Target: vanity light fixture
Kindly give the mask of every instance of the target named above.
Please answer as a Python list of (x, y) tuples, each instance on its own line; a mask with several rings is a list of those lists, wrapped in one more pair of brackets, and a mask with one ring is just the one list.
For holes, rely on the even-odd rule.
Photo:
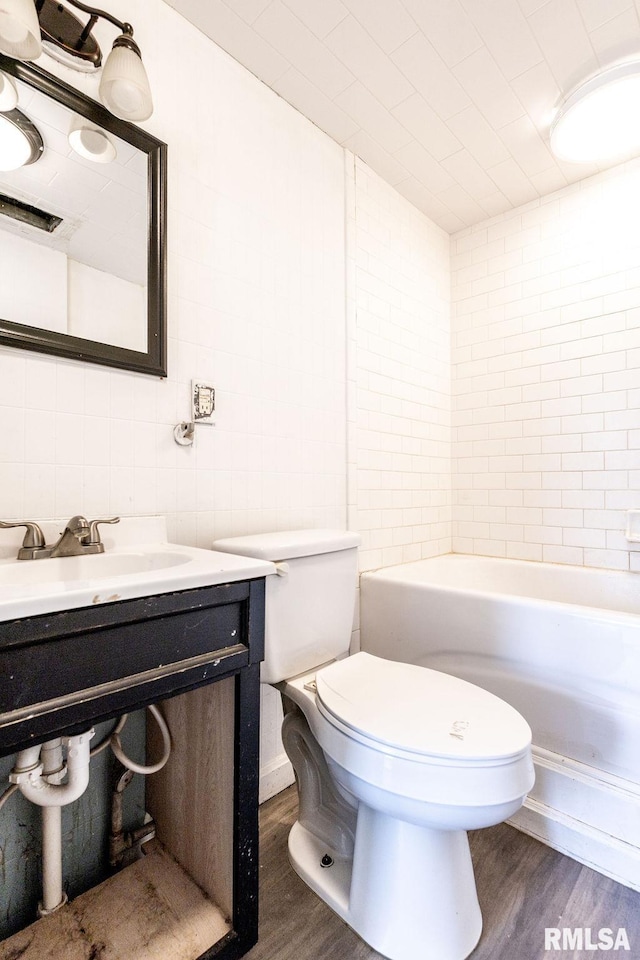
[(13, 58), (24, 60), (32, 60), (37, 58), (42, 50), (40, 29), (37, 12), (33, 0), (0, 0), (0, 51)]
[(28, 117), (18, 109), (0, 113), (0, 171), (11, 171), (35, 162), (42, 155), (44, 147), (42, 138), (38, 130)]
[(552, 151), (559, 159), (576, 163), (606, 161), (624, 157), (640, 150), (640, 61), (632, 61), (615, 66), (590, 79), (579, 87), (565, 100), (556, 113), (550, 128), (550, 143)]
[[(133, 38), (133, 27), (129, 23), (120, 21), (109, 13), (75, 0), (4, 0), (0, 0), (0, 51), (16, 59), (35, 60), (44, 49), (51, 55), (68, 66), (84, 72), (102, 67), (102, 52), (92, 32), (99, 19), (107, 20), (120, 31), (104, 64), (99, 90), (100, 99), (110, 112), (123, 120), (140, 121), (148, 119), (153, 111), (151, 91), (139, 48)], [(85, 24), (64, 5), (69, 4), (89, 16)]]
[(17, 88), (12, 78), (4, 72), (0, 71), (0, 113), (8, 112), (16, 108), (18, 103), (18, 93)]

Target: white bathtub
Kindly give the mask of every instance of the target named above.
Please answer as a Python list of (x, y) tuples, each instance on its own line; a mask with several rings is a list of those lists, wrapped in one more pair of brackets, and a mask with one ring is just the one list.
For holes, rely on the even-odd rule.
[(633, 888), (640, 889), (640, 574), (451, 554), (361, 575), (361, 649), (387, 658), (424, 665), (456, 675), (488, 689), (516, 707), (532, 726), (537, 779), (534, 790), (513, 822), (518, 827)]

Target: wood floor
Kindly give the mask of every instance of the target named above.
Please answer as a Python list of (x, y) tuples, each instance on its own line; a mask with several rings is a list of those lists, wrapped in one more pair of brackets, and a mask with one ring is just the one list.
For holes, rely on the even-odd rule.
[[(508, 826), (503, 824), (469, 835), (484, 926), (482, 937), (470, 960), (591, 960), (603, 956), (628, 960), (640, 960), (640, 894), (623, 887)], [(295, 818), (297, 799), (293, 786), (261, 807), (261, 874), (260, 941), (247, 956), (247, 960), (375, 960), (381, 956), (362, 942), (293, 872), (287, 859), (287, 834)], [(630, 944), (630, 951), (545, 950), (545, 927), (591, 927), (595, 943), (600, 928), (625, 928)], [(425, 949), (414, 960), (438, 960)]]

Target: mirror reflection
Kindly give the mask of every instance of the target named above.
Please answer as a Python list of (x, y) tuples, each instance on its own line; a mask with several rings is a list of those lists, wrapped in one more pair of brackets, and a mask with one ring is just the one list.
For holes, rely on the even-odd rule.
[[(146, 155), (113, 134), (109, 134), (71, 110), (17, 81), (19, 109), (32, 122), (46, 147), (33, 162), (0, 173), (0, 259), (3, 280), (0, 284), (0, 315), (15, 322), (143, 352), (147, 350), (146, 308), (147, 288), (147, 170)], [(119, 310), (111, 310), (115, 301)]]
[(164, 145), (132, 125), (111, 116), (101, 107), (37, 68), (19, 65), (0, 57), (0, 180), (0, 342), (163, 375), (164, 351)]

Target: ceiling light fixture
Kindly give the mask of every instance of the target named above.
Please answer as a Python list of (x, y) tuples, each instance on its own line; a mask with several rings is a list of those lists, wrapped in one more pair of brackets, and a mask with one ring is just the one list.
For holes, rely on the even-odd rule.
[(578, 87), (564, 102), (557, 111), (550, 128), (550, 143), (552, 151), (559, 159), (577, 163), (608, 161), (630, 155), (640, 150), (640, 60), (621, 64), (607, 70)]
[(133, 38), (133, 27), (128, 23), (120, 21), (109, 13), (76, 0), (64, 1), (89, 16), (85, 24), (59, 0), (0, 0), (0, 52), (17, 59), (32, 60), (39, 56), (43, 48), (57, 59), (75, 69), (86, 71), (100, 68), (102, 64), (102, 52), (92, 32), (99, 19), (107, 20), (120, 31), (105, 62), (99, 89), (100, 98), (109, 111), (121, 119), (132, 121), (146, 120), (152, 115), (153, 105), (149, 82), (142, 62), (140, 50)]
[(35, 162), (42, 155), (44, 147), (42, 138), (38, 130), (28, 117), (18, 109), (7, 112), (0, 113), (0, 171), (11, 171)]
[(104, 164), (112, 162), (117, 157), (117, 151), (115, 145), (106, 131), (82, 118), (78, 117), (74, 122), (68, 136), (69, 143), (75, 152), (82, 157), (93, 162)]

